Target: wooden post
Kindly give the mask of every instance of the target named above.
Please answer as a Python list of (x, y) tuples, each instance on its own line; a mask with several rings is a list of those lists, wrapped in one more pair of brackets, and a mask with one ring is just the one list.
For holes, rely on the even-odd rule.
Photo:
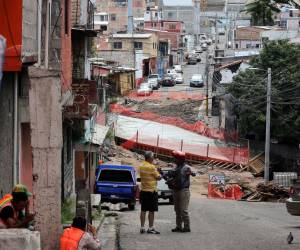
[(136, 136), (136, 150), (138, 147), (138, 134), (139, 136), (138, 131), (137, 129)]
[(209, 155), (209, 144), (207, 144), (207, 159)]
[(182, 152), (183, 148), (183, 140), (181, 140), (181, 147), (180, 149)]
[(236, 148), (234, 148), (233, 151), (233, 164), (235, 161), (235, 154)]
[(156, 150), (156, 158), (158, 154), (159, 140), (159, 135), (157, 135), (157, 139)]

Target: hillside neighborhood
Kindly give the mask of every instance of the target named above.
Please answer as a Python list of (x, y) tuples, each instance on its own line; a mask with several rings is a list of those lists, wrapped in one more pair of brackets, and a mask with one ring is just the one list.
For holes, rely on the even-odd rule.
[(300, 210), (300, 1), (296, 0), (0, 0), (0, 246), (0, 250), (81, 249), (126, 250), (157, 249), (250, 250), (298, 249), (300, 242), (299, 220)]

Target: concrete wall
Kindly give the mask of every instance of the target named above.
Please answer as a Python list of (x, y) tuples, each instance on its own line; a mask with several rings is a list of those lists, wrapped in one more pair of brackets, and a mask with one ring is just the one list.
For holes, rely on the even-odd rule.
[(200, 33), (200, 14), (199, 9), (196, 8), (192, 6), (162, 6), (162, 16), (164, 20), (172, 20), (183, 21), (185, 26), (186, 33), (195, 34), (195, 35), (199, 33)]
[(30, 67), (29, 72), (30, 82), (29, 101), (31, 136), (31, 141), (33, 160), (33, 174), (35, 177), (33, 184), (35, 218), (37, 230), (41, 232), (41, 243), (44, 250), (53, 249), (58, 249), (58, 243), (61, 231), (61, 163), (62, 137), (62, 113), (60, 105), (61, 92), (60, 75), (58, 71), (53, 71)]
[[(105, 12), (109, 13), (109, 17), (108, 32), (111, 33), (115, 33), (118, 31), (124, 31), (127, 29), (128, 17), (127, 1), (123, 0), (123, 4), (120, 0), (118, 4), (116, 1), (112, 0), (105, 0), (107, 1), (100, 0), (96, 0), (97, 11), (100, 12)], [(133, 0), (133, 17), (144, 17), (144, 12), (146, 9), (146, 4), (144, 0)], [(116, 15), (116, 19), (112, 21), (112, 15)]]
[(26, 57), (25, 61), (33, 61), (37, 59), (38, 52), (37, 35), (37, 10), (38, 12), (37, 0), (23, 0), (22, 32), (22, 57)]
[(3, 78), (1, 83), (0, 94), (0, 120), (1, 118), (0, 127), (0, 160), (0, 196), (5, 194), (10, 193), (13, 186), (13, 132), (14, 104), (14, 74), (10, 73), (4, 73)]
[(33, 232), (26, 229), (11, 229), (9, 230), (3, 229), (1, 230), (0, 231), (0, 249), (7, 250), (41, 250), (40, 236), (39, 232)]

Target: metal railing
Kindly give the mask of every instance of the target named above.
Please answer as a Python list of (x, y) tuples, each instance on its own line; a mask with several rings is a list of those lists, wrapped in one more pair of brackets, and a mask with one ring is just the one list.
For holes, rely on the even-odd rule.
[(93, 3), (89, 0), (88, 0), (87, 13), (88, 14), (87, 19), (87, 29), (94, 29), (94, 14), (95, 8)]

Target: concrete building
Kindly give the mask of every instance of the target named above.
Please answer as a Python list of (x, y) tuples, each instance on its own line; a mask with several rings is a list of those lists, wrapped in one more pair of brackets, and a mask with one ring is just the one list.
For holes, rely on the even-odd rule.
[(181, 21), (184, 23), (186, 33), (191, 34), (193, 34), (197, 40), (200, 33), (200, 7), (198, 3), (195, 3), (191, 0), (184, 1), (178, 0), (161, 0), (160, 3), (160, 7), (162, 14), (162, 19), (164, 20)]
[(288, 30), (278, 27), (250, 26), (252, 27), (240, 27), (236, 28), (235, 33), (235, 49), (249, 49), (254, 48), (258, 49), (262, 48), (263, 44), (264, 41), (269, 40), (271, 41), (274, 40), (291, 39), (297, 37), (299, 31), (295, 30)]
[[(128, 17), (128, 9), (127, 0), (105, 0), (107, 1), (100, 0), (96, 0), (96, 4), (97, 12), (101, 12), (108, 13), (108, 22), (109, 22), (107, 27), (108, 33), (115, 33), (119, 31), (126, 31), (127, 29)], [(133, 17), (136, 18), (142, 18), (144, 17), (144, 13), (146, 9), (146, 4), (145, 0), (133, 0)]]
[(150, 75), (148, 74), (157, 72), (156, 63), (157, 54), (158, 46), (158, 40), (156, 34), (146, 33), (135, 33), (133, 34), (114, 34), (109, 37), (108, 45), (108, 50), (102, 50), (98, 51), (98, 55), (102, 58), (107, 60), (119, 62), (120, 66), (124, 66), (136, 69), (136, 80), (138, 85), (142, 81), (144, 77)]

